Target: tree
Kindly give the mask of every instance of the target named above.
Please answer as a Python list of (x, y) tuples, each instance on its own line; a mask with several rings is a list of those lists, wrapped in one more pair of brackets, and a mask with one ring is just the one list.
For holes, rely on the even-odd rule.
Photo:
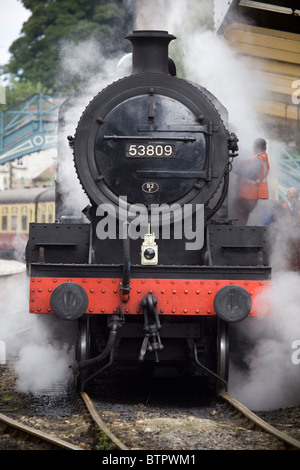
[[(60, 53), (66, 41), (75, 45), (81, 41), (92, 40), (100, 44), (104, 55), (115, 53), (119, 48), (123, 38), (130, 29), (129, 25), (131, 20), (130, 12), (126, 7), (126, 0), (114, 0), (108, 1), (100, 0), (22, 0), (23, 5), (33, 13), (23, 26), (21, 36), (11, 44), (10, 51), (12, 57), (6, 68), (7, 72), (16, 76), (19, 81), (29, 81), (33, 83), (41, 83), (43, 87), (55, 91), (65, 91), (65, 84), (61, 84), (57, 79), (60, 69)], [(127, 43), (124, 41), (124, 53)]]

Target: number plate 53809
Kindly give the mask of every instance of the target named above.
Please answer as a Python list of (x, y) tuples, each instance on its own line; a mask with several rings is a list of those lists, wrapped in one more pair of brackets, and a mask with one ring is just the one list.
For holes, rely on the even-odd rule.
[(173, 156), (173, 146), (169, 144), (127, 144), (126, 149), (126, 157), (153, 157), (155, 158), (160, 157), (169, 157)]

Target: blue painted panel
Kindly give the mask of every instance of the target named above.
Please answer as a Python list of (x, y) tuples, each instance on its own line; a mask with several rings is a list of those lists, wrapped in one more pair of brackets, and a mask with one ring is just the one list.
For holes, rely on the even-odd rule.
[(48, 95), (38, 94), (32, 96), (20, 103), (0, 114), (0, 165), (34, 152), (57, 146), (57, 121), (59, 108), (64, 99), (52, 97)]

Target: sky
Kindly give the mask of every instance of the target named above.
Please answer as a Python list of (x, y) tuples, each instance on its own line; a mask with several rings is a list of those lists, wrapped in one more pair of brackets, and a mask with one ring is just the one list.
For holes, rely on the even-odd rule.
[(0, 65), (4, 65), (9, 61), (10, 55), (8, 50), (13, 41), (19, 37), (20, 35), (23, 23), (27, 20), (31, 13), (29, 10), (25, 9), (21, 1), (22, 0), (0, 0)]

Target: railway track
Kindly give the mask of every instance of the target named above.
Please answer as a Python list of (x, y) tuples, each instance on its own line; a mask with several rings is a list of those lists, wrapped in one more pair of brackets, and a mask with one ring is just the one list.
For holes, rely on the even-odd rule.
[(35, 429), (10, 418), (0, 413), (0, 434), (9, 434), (13, 436), (15, 440), (28, 441), (36, 446), (37, 449), (42, 448), (54, 450), (82, 450), (82, 448), (69, 442), (63, 440), (43, 431)]
[(109, 428), (107, 425), (100, 416), (95, 407), (91, 399), (87, 393), (83, 392), (81, 392), (81, 396), (85, 404), (90, 415), (95, 423), (108, 438), (112, 441), (113, 445), (115, 445), (117, 449), (122, 450), (130, 450)]
[(270, 434), (274, 436), (284, 443), (289, 447), (295, 449), (300, 450), (300, 441), (295, 439), (291, 437), (287, 434), (279, 430), (262, 419), (246, 407), (241, 403), (229, 395), (224, 393), (225, 394), (220, 394), (221, 399), (222, 398), (233, 407), (255, 426), (261, 429), (265, 432)]
[[(176, 451), (192, 451), (205, 449), (252, 450), (264, 449), (271, 450), (300, 449), (300, 442), (296, 439), (297, 433), (292, 437), (272, 426), (229, 395), (224, 393), (216, 400), (208, 400), (200, 405), (198, 399), (201, 393), (182, 406), (184, 395), (180, 394), (176, 402), (169, 392), (175, 388), (164, 383), (159, 391), (155, 385), (153, 390), (148, 389), (149, 395), (132, 393), (137, 387), (132, 386), (127, 390), (119, 386), (120, 397), (111, 402), (111, 387), (107, 387), (107, 395), (98, 393), (93, 397), (83, 391), (78, 395), (75, 413), (78, 417), (73, 421), (70, 417), (70, 424), (59, 422), (60, 418), (47, 418), (47, 414), (42, 414), (45, 418), (41, 419), (41, 412), (36, 419), (32, 414), (27, 417), (26, 406), (32, 407), (29, 401), (23, 410), (21, 400), (18, 404), (23, 413), (9, 412), (9, 405), (7, 409), (9, 417), (0, 412), (0, 425), (1, 443), (5, 442), (5, 436), (11, 435), (11, 442), (20, 440), (27, 443), (21, 448), (36, 449), (94, 450), (92, 449), (132, 451), (138, 450), (157, 451), (163, 450)], [(90, 427), (90, 439), (86, 440), (88, 434), (85, 430), (80, 438), (72, 436), (70, 429), (78, 429), (82, 422)], [(293, 417), (295, 431), (300, 430), (299, 413), (296, 409), (296, 415), (287, 414), (288, 418)], [(102, 401), (96, 400), (96, 396), (100, 396)], [(90, 442), (83, 448), (83, 442)], [(284, 422), (291, 424), (291, 419)]]
[[(254, 433), (259, 429), (276, 439), (289, 449), (300, 449), (300, 441), (297, 440), (272, 426), (247, 408), (241, 403), (229, 395), (227, 394), (220, 394), (220, 398), (230, 405), (230, 407), (245, 417), (248, 423), (248, 428), (252, 429)], [(134, 450), (131, 446), (124, 443), (124, 432), (123, 434), (123, 438), (119, 438), (115, 433), (111, 431), (110, 427), (101, 417), (95, 407), (92, 400), (86, 393), (82, 393), (81, 395), (89, 412), (96, 424), (102, 431), (112, 442), (117, 450)], [(147, 449), (142, 446), (140, 450), (154, 450), (150, 445)], [(153, 442), (150, 438), (149, 445)], [(192, 420), (188, 422), (193, 425)], [(161, 450), (165, 449), (161, 446)], [(200, 427), (198, 432), (201, 432)], [(130, 431), (128, 425), (128, 431)], [(185, 448), (180, 450), (186, 450)]]
[[(44, 431), (35, 429), (10, 418), (0, 413), (0, 434), (10, 434), (16, 440), (25, 441), (35, 446), (35, 450), (41, 448), (55, 450), (84, 450), (80, 446), (57, 437)], [(118, 437), (119, 432), (113, 432), (110, 427), (102, 418), (94, 405), (93, 401), (87, 393), (81, 392), (80, 396), (90, 416), (94, 423), (96, 430), (100, 429), (106, 439), (112, 443), (109, 449), (126, 451), (135, 450), (153, 450), (153, 438), (148, 439), (148, 448), (142, 441), (140, 447), (129, 445), (126, 442), (130, 441), (130, 433), (133, 429), (124, 422), (122, 431)], [(243, 405), (228, 394), (221, 394), (219, 397), (247, 419), (248, 423), (248, 427), (255, 427), (272, 436), (285, 445), (289, 449), (300, 449), (300, 442), (272, 426), (252, 412)], [(195, 420), (187, 418), (183, 419), (186, 423), (186, 428), (195, 426)], [(156, 418), (157, 422), (161, 424), (165, 418), (162, 413), (162, 418)], [(197, 433), (203, 433), (202, 424), (199, 420), (200, 426)], [(122, 429), (121, 414), (118, 419), (119, 423), (119, 429)], [(214, 425), (209, 428), (210, 434), (215, 430)], [(179, 429), (183, 421), (179, 417), (178, 422)], [(154, 450), (164, 450), (163, 439), (162, 440), (162, 447)], [(142, 431), (145, 433), (149, 432), (149, 426)], [(180, 450), (191, 450), (180, 447)], [(159, 426), (155, 432), (159, 434)], [(168, 424), (168, 418), (166, 418), (166, 424)], [(145, 420), (146, 425), (150, 423)], [(140, 419), (141, 424), (144, 419)], [(125, 437), (127, 433), (127, 440)]]

